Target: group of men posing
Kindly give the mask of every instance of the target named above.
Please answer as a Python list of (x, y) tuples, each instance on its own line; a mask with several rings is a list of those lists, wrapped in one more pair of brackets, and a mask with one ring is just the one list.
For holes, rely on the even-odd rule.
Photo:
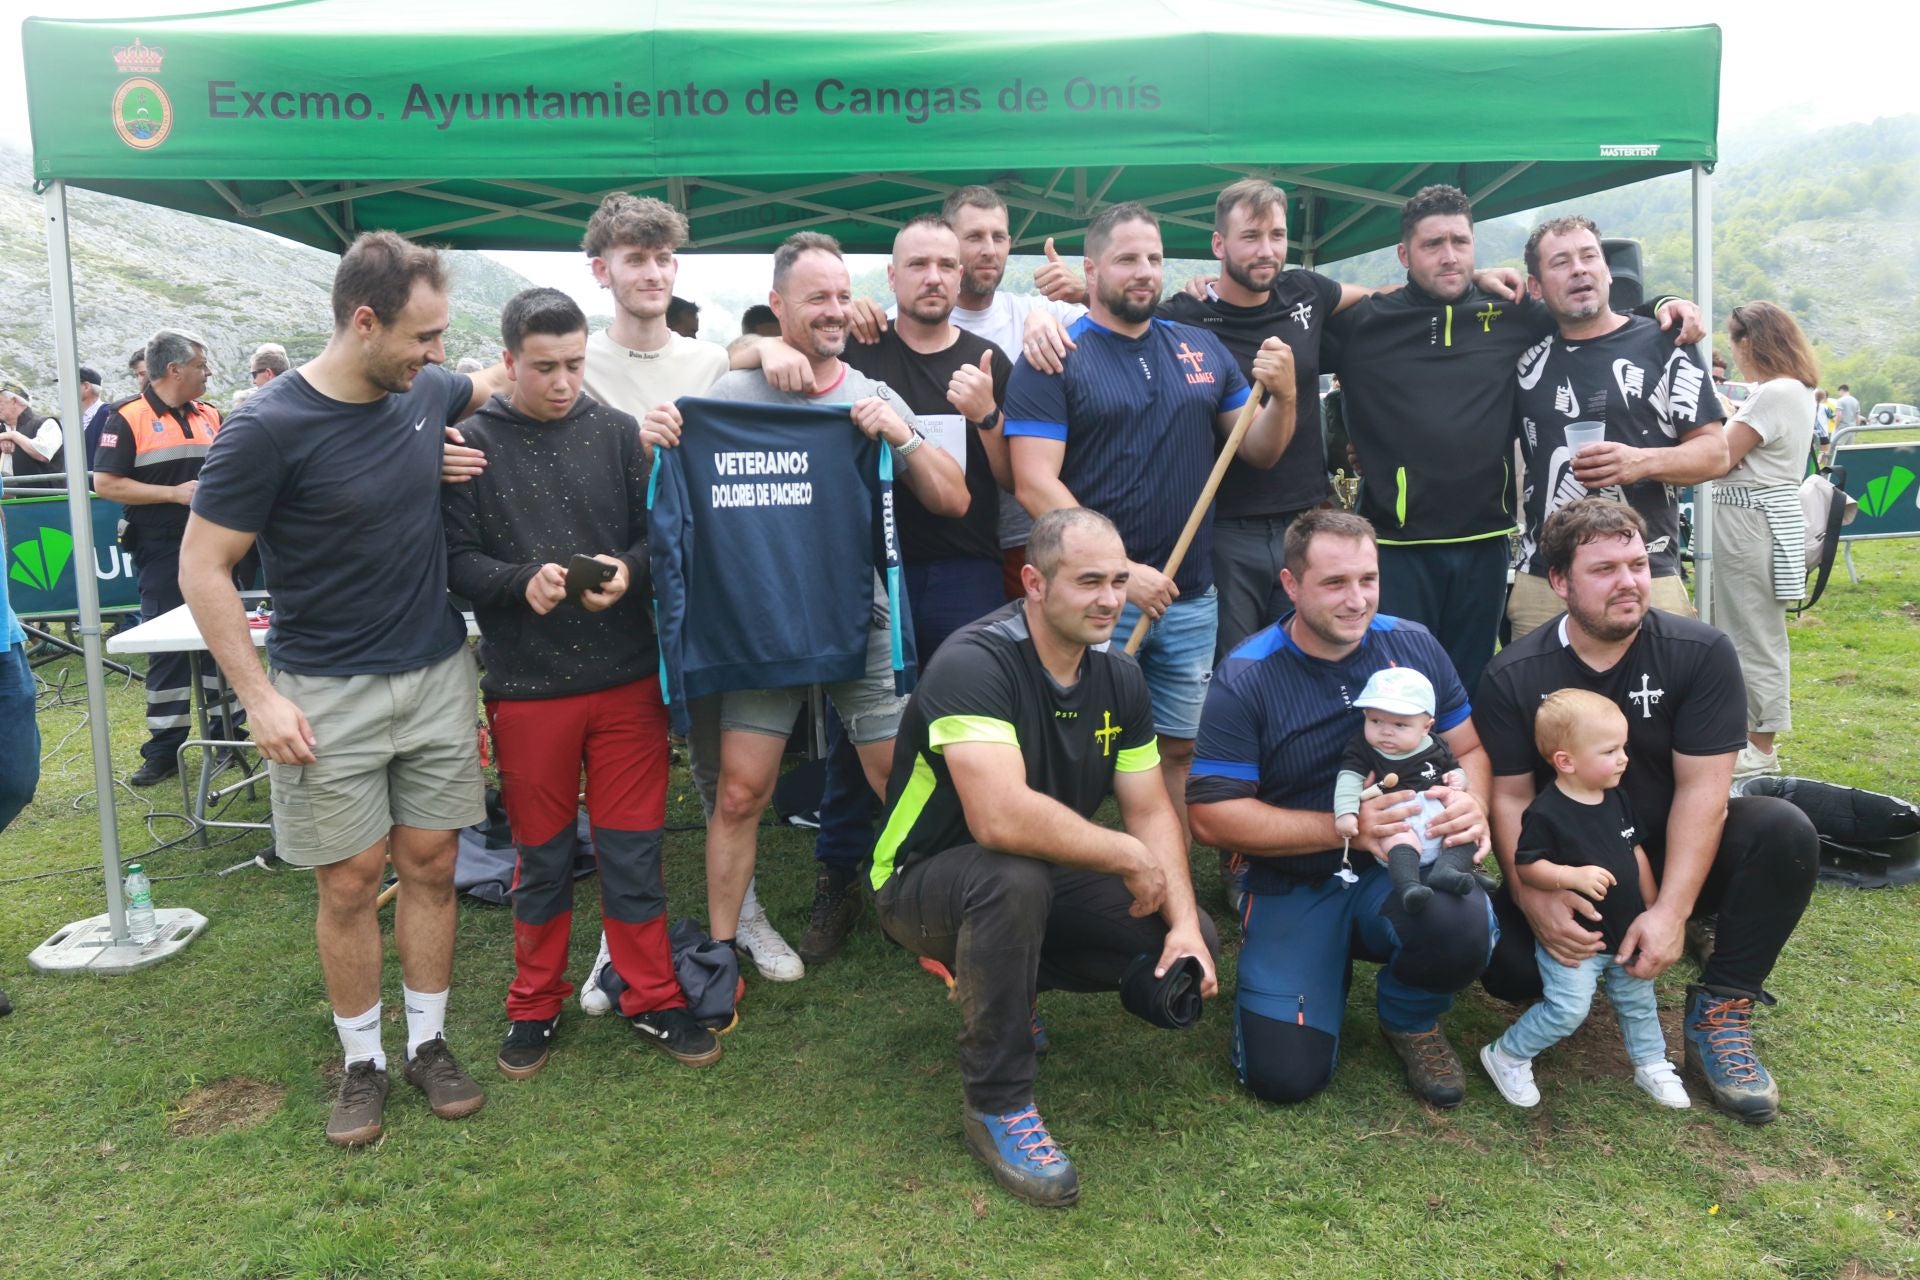
[[(503, 1073), (525, 1078), (547, 1062), (568, 982), (572, 855), (582, 767), (617, 1006), (646, 1041), (688, 1066), (712, 1063), (735, 1019), (696, 1020), (672, 971), (659, 863), (669, 746), (649, 610), (646, 488), (655, 450), (684, 447), (682, 397), (845, 406), (848, 425), (890, 448), (921, 680), (910, 700), (896, 695), (878, 602), (865, 676), (829, 687), (847, 763), (822, 804), (855, 839), (823, 839), (812, 921), (795, 955), (753, 893), (755, 833), (805, 690), (734, 690), (691, 706), (690, 765), (706, 808), (709, 930), (779, 981), (836, 953), (860, 912), (863, 861), (886, 936), (953, 972), (960, 1006), (965, 1139), (1005, 1187), (1038, 1204), (1072, 1203), (1078, 1178), (1033, 1105), (1040, 989), (1120, 990), (1127, 1008), (1166, 1026), (1216, 988), (1217, 934), (1191, 888), (1188, 833), (1227, 854), (1245, 936), (1234, 1015), (1235, 1070), (1259, 1098), (1300, 1102), (1331, 1081), (1353, 958), (1380, 962), (1379, 1022), (1422, 1100), (1454, 1107), (1466, 1086), (1438, 1019), (1475, 977), (1507, 999), (1539, 992), (1532, 940), (1569, 965), (1601, 950), (1590, 901), (1520, 885), (1510, 873), (1517, 820), (1542, 774), (1529, 725), (1540, 696), (1566, 685), (1598, 690), (1628, 713), (1633, 799), (1662, 888), (1621, 962), (1649, 977), (1674, 963), (1689, 918), (1718, 914), (1718, 943), (1687, 1003), (1687, 1058), (1721, 1107), (1756, 1122), (1773, 1116), (1778, 1093), (1752, 1049), (1750, 1011), (1813, 886), (1815, 837), (1798, 812), (1774, 800), (1726, 798), (1745, 723), (1738, 664), (1723, 636), (1654, 602), (1680, 607), (1669, 485), (1711, 475), (1719, 421), (1684, 303), (1617, 316), (1593, 224), (1559, 219), (1529, 242), (1527, 299), (1510, 273), (1474, 274), (1471, 210), (1457, 189), (1425, 188), (1404, 209), (1405, 286), (1374, 293), (1286, 267), (1286, 198), (1264, 181), (1229, 186), (1216, 204), (1217, 282), (1163, 303), (1159, 224), (1139, 204), (1110, 207), (1086, 231), (1083, 283), (1056, 260), (1038, 278), (1055, 300), (1006, 294), (1007, 207), (989, 188), (966, 188), (899, 231), (889, 272), (895, 314), (855, 300), (836, 243), (802, 232), (775, 253), (770, 301), (781, 331), (719, 350), (666, 327), (685, 219), (660, 201), (610, 195), (589, 224), (584, 248), (616, 314), (598, 335), (564, 294), (530, 289), (505, 309), (503, 364), (469, 377), (441, 369), (447, 285), (436, 255), (387, 233), (364, 234), (341, 259), (327, 350), (261, 390), (219, 432), (199, 473), (180, 559), (180, 585), (270, 764), (280, 854), (317, 871), (321, 962), (348, 1066), (326, 1134), (344, 1146), (377, 1138), (387, 1092), (376, 897), (389, 857), (402, 886), (395, 926), (406, 1008), (406, 1074), (443, 1118), (484, 1105), (443, 1036), (452, 955), (454, 831), (483, 816), (473, 716), (477, 672), (447, 588), (473, 602), (503, 794), (520, 858)], [(1497, 855), (1507, 879), (1406, 915), (1375, 858), (1348, 857), (1332, 817), (1333, 782), (1369, 676), (1391, 665), (1419, 670), (1438, 692), (1433, 721), (1468, 783), (1434, 790), (1433, 835)], [(1529, 575), (1565, 617), (1527, 633), (1516, 587), (1515, 641), (1493, 659), (1513, 523), (1509, 466), (1516, 432), (1528, 465)], [(1365, 485), (1361, 516), (1331, 509), (1316, 390), (1322, 367), (1340, 372)], [(254, 660), (231, 571), (257, 542), (272, 592), (271, 679)], [(1221, 444), (1243, 410), (1250, 419), (1212, 515), (1172, 573), (1167, 560)], [(1420, 796), (1399, 788), (1362, 804), (1353, 848), (1381, 857)], [(1604, 414), (1611, 440), (1567, 456), (1564, 425)], [(869, 854), (858, 835), (881, 795), (886, 818)], [(570, 583), (575, 554), (605, 569)], [(1093, 821), (1112, 794), (1122, 828)], [(1118, 646), (1147, 627), (1137, 663)]]

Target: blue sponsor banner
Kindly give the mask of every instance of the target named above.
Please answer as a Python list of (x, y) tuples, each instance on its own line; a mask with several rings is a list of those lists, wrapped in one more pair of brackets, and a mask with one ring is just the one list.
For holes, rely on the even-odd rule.
[(7, 586), (14, 613), (27, 618), (78, 614), (76, 574), (91, 569), (97, 581), (101, 610), (136, 610), (140, 601), (132, 558), (117, 544), (117, 528), (123, 512), (120, 505), (95, 496), (91, 499), (94, 545), (90, 555), (75, 546), (66, 494), (55, 496), (5, 499), (0, 505), (7, 529)]

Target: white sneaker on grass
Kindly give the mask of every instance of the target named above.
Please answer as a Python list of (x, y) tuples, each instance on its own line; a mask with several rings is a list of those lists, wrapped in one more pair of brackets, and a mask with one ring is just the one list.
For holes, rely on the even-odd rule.
[(598, 951), (586, 979), (579, 989), (578, 998), (582, 1011), (590, 1016), (601, 1016), (613, 1011), (614, 997), (602, 987), (600, 980), (602, 973), (611, 966), (610, 950), (604, 929), (600, 935)]
[(1749, 742), (1741, 747), (1736, 757), (1733, 780), (1737, 782), (1760, 776), (1776, 776), (1782, 773), (1777, 751), (1761, 751)]
[(752, 958), (761, 976), (769, 981), (786, 982), (802, 979), (806, 968), (798, 955), (772, 926), (763, 909), (749, 915), (742, 915), (739, 920), (735, 940), (736, 946)]
[(1531, 1059), (1514, 1059), (1499, 1050), (1496, 1043), (1489, 1043), (1482, 1048), (1479, 1054), (1480, 1061), (1498, 1090), (1508, 1102), (1518, 1107), (1530, 1108), (1539, 1104), (1541, 1097), (1534, 1080)]
[(1678, 1109), (1690, 1108), (1691, 1101), (1672, 1063), (1664, 1058), (1657, 1061), (1636, 1067), (1634, 1071), (1634, 1082), (1663, 1106)]

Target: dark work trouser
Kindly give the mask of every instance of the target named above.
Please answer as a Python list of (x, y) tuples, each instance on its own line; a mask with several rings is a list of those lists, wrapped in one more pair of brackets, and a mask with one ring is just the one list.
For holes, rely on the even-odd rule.
[(622, 1015), (687, 1005), (672, 965), (660, 855), (669, 763), (666, 713), (657, 676), (593, 693), (539, 700), (492, 700), (487, 706), (502, 783), (502, 796), (519, 856), (513, 891), (515, 975), (505, 1003), (511, 1021), (554, 1017), (574, 988), (565, 979), (572, 922), (573, 858), (582, 765), (586, 772), (586, 801), (601, 890), (604, 929), (614, 968), (627, 985), (619, 1001)]
[[(1717, 916), (1714, 949), (1701, 978), (1702, 985), (1758, 997), (1809, 901), (1818, 875), (1818, 836), (1804, 811), (1777, 797), (1750, 796), (1731, 798), (1719, 850), (1694, 907), (1693, 917)], [(1502, 932), (1496, 952), (1482, 979), (1486, 991), (1499, 998), (1516, 1002), (1540, 998), (1542, 987), (1531, 929), (1523, 913), (1503, 888), (1493, 897)]]
[[(857, 753), (845, 733), (837, 712), (829, 705), (826, 718), (828, 755), (814, 855), (817, 862), (850, 874), (871, 861), (874, 839), (874, 824), (883, 806), (868, 783)], [(954, 632), (1001, 607), (999, 562), (957, 558), (906, 565), (905, 576), (916, 644), (922, 670), (935, 651)]]
[[(174, 762), (180, 747), (193, 732), (192, 662), (188, 652), (151, 653), (148, 665), (145, 690), (149, 736), (140, 748), (144, 760)], [(130, 526), (128, 540), (135, 564), (143, 619), (150, 621), (185, 603), (178, 584), (180, 535), (159, 535)], [(210, 655), (201, 656), (201, 692), (213, 737), (231, 740), (241, 737), (245, 715), (230, 691), (224, 703), (219, 699), (220, 674)]]
[[(1041, 990), (1085, 992), (1117, 991), (1128, 967), (1143, 953), (1157, 959), (1166, 939), (1167, 927), (1161, 916), (1131, 917), (1131, 896), (1118, 876), (1075, 870), (970, 844), (919, 861), (887, 882), (875, 899), (886, 934), (911, 952), (940, 961), (953, 971), (962, 1012), (960, 1063), (967, 1106), (991, 1114), (1009, 1114), (1034, 1102), (1036, 1064), (1031, 1025), (1034, 1001)], [(1199, 925), (1211, 954), (1220, 948), (1211, 919), (1201, 912)]]
[(1284, 563), (1284, 537), (1287, 528), (1300, 512), (1270, 516), (1216, 518), (1212, 525), (1212, 563), (1219, 604), (1215, 654), (1216, 664), (1244, 639), (1277, 620), (1291, 606), (1277, 577)]
[(1475, 692), (1481, 673), (1492, 657), (1505, 606), (1509, 560), (1509, 540), (1503, 535), (1470, 542), (1379, 546), (1380, 588), (1379, 613), (1420, 622), (1435, 634), (1450, 659), (1470, 699)]
[(1379, 1023), (1393, 1032), (1428, 1031), (1451, 1006), (1454, 995), (1480, 975), (1492, 953), (1496, 927), (1487, 896), (1477, 885), (1465, 895), (1435, 894), (1423, 914), (1408, 916), (1385, 868), (1368, 856), (1354, 884), (1332, 876), (1278, 893), (1248, 893), (1236, 995), (1233, 1059), (1238, 1076), (1258, 1098), (1283, 1104), (1303, 1101), (1328, 1086), (1334, 1073), (1355, 958), (1382, 964), (1375, 985)]

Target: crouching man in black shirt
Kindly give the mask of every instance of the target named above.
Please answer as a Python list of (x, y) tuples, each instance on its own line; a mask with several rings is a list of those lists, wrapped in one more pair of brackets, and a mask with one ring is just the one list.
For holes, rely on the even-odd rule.
[[(874, 855), (872, 876), (882, 928), (900, 945), (953, 969), (965, 1024), (960, 1038), (965, 1140), (1007, 1190), (1038, 1205), (1066, 1206), (1078, 1197), (1077, 1173), (1047, 1131), (1034, 1105), (1038, 990), (1119, 991), (1127, 1009), (1160, 1025), (1180, 1028), (1198, 1019), (1200, 997), (1216, 994), (1214, 928), (1195, 906), (1180, 825), (1163, 785), (1146, 680), (1130, 656), (1088, 648), (1108, 639), (1124, 605), (1129, 559), (1110, 521), (1084, 508), (1062, 508), (1034, 522), (1023, 577), (1027, 596), (955, 633), (934, 656), (907, 708), (896, 743), (887, 821)], [(1096, 825), (1092, 817), (1109, 792), (1117, 799), (1123, 832)]]
[(1613, 701), (1628, 718), (1628, 764), (1622, 784), (1659, 884), (1657, 902), (1627, 928), (1616, 955), (1633, 977), (1656, 978), (1680, 957), (1687, 920), (1718, 915), (1717, 942), (1698, 983), (1689, 985), (1683, 1032), (1686, 1069), (1707, 1084), (1716, 1106), (1749, 1123), (1766, 1123), (1778, 1113), (1778, 1088), (1753, 1051), (1752, 1005), (1774, 1000), (1762, 987), (1809, 901), (1817, 873), (1817, 836), (1802, 811), (1768, 796), (1727, 798), (1734, 756), (1744, 741), (1744, 687), (1736, 654), (1726, 635), (1700, 622), (1649, 608), (1651, 585), (1644, 521), (1631, 507), (1603, 498), (1580, 498), (1548, 518), (1539, 544), (1549, 583), (1567, 612), (1504, 649), (1488, 667), (1475, 700), (1474, 722), (1494, 768), (1493, 843), (1507, 882), (1494, 899), (1502, 934), (1482, 983), (1490, 993), (1510, 1001), (1537, 998), (1542, 990), (1533, 942), (1562, 964), (1572, 966), (1604, 949), (1599, 909), (1576, 893), (1529, 889), (1514, 876), (1514, 857), (1523, 813), (1551, 773), (1534, 749), (1534, 718), (1543, 697), (1562, 688), (1588, 689)]

